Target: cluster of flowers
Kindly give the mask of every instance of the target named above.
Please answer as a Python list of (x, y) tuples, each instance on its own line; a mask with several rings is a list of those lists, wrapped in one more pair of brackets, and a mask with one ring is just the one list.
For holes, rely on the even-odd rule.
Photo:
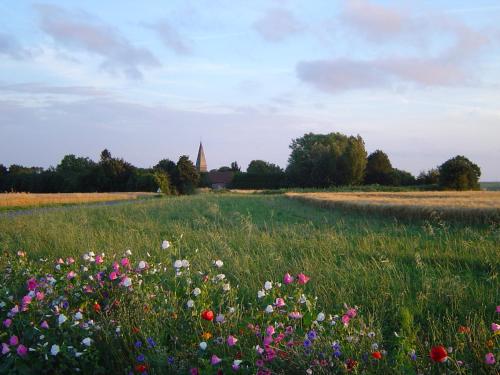
[[(253, 297), (238, 295), (239, 287), (232, 287), (231, 276), (224, 275), (224, 262), (216, 259), (207, 270), (192, 270), (197, 259), (187, 260), (180, 256), (178, 248), (168, 241), (163, 241), (160, 251), (144, 260), (134, 260), (130, 249), (119, 256), (86, 252), (80, 261), (70, 257), (52, 262), (45, 260), (30, 262), (22, 251), (8, 261), (0, 288), (1, 347), (0, 372), (52, 373), (71, 368), (83, 373), (109, 372), (113, 370), (133, 374), (161, 373), (218, 374), (239, 372), (263, 375), (278, 373), (331, 373), (383, 371), (390, 372), (393, 361), (386, 360), (390, 354), (385, 350), (380, 328), (367, 323), (362, 317), (360, 307), (344, 304), (338, 313), (329, 313), (317, 306), (317, 298), (307, 295), (311, 278), (302, 272), (296, 274), (286, 273), (278, 280), (267, 280)], [(485, 354), (484, 364), (498, 370), (495, 354), (500, 336), (500, 326), (493, 322), (491, 351)], [(428, 365), (449, 363), (450, 350), (437, 345), (426, 356)], [(407, 358), (409, 362), (416, 362), (417, 355), (413, 351)]]

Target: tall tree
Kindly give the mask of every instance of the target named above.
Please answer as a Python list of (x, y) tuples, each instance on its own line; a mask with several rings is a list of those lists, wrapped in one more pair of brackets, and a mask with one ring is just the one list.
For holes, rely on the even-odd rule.
[(388, 185), (392, 184), (391, 178), (391, 174), (393, 170), (392, 165), (387, 154), (380, 150), (376, 150), (368, 156), (367, 160), (365, 178), (365, 184), (373, 184)]
[(200, 176), (194, 164), (190, 160), (188, 156), (184, 155), (179, 158), (177, 164), (177, 168), (179, 175), (179, 185), (177, 186), (179, 193), (184, 194), (189, 194), (193, 193), (199, 182)]
[(267, 174), (282, 173), (283, 171), (281, 167), (272, 163), (267, 162), (263, 160), (252, 160), (249, 164), (247, 168), (247, 173), (254, 174)]
[(443, 189), (466, 190), (479, 190), (479, 179), (481, 175), (480, 167), (472, 162), (464, 156), (458, 155), (442, 164), (439, 168), (439, 184)]

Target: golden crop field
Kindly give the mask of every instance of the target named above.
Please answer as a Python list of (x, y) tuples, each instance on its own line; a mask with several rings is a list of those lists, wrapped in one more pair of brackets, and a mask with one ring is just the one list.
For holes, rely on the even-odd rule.
[(494, 191), (470, 191), (464, 192), (434, 191), (432, 192), (333, 192), (301, 193), (290, 192), (285, 195), (290, 198), (301, 200), (329, 207), (353, 208), (359, 210), (392, 213), (407, 216), (426, 216), (434, 214), (451, 217), (500, 217), (500, 192)]
[(96, 202), (105, 202), (121, 200), (131, 200), (144, 197), (156, 196), (156, 193), (138, 192), (121, 192), (119, 193), (67, 193), (45, 194), (19, 193), (4, 193), (0, 194), (0, 208), (24, 207), (41, 206), (60, 204), (74, 204)]

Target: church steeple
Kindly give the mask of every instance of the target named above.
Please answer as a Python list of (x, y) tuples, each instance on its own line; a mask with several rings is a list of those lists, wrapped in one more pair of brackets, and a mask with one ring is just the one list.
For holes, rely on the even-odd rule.
[(198, 149), (198, 154), (196, 162), (196, 167), (199, 173), (200, 172), (207, 172), (207, 165), (203, 148), (202, 144), (200, 141), (199, 151)]

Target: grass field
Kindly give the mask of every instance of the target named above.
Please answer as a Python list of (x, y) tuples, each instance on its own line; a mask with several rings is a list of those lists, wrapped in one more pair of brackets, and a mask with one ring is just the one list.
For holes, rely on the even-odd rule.
[[(32, 258), (80, 257), (86, 251), (104, 252), (108, 258), (118, 257), (129, 248), (137, 259), (152, 259), (163, 255), (159, 245), (164, 238), (176, 242), (175, 251), (197, 265), (197, 269), (211, 268), (214, 259), (223, 259), (226, 276), (233, 286), (238, 286), (239, 303), (244, 304), (255, 300), (256, 293), (267, 280), (281, 280), (286, 272), (293, 274), (303, 272), (312, 278), (307, 290), (318, 297), (317, 304), (329, 310), (341, 310), (345, 304), (359, 307), (359, 312), (382, 332), (378, 342), (389, 352), (386, 367), (372, 368), (372, 373), (442, 373), (446, 368), (428, 364), (428, 353), (431, 346), (440, 344), (453, 348), (451, 356), (466, 363), (461, 367), (448, 368), (449, 373), (496, 373), (499, 368), (484, 365), (485, 352), (498, 350), (498, 341), (491, 341), (490, 323), (498, 319), (495, 309), (500, 302), (500, 265), (499, 252), (500, 228), (496, 225), (468, 225), (458, 222), (448, 223), (444, 220), (401, 222), (391, 217), (364, 215), (357, 211), (351, 212), (326, 209), (278, 195), (207, 194), (198, 196), (169, 198), (140, 202), (128, 206), (74, 208), (10, 218), (0, 216), (0, 249), (7, 255), (23, 250)], [(123, 323), (122, 332), (129, 332), (134, 325), (140, 325), (142, 330), (157, 333), (167, 321), (155, 322), (159, 315), (142, 313), (129, 306), (128, 323)], [(107, 363), (112, 369), (123, 372), (133, 356), (133, 339), (126, 333), (129, 344), (108, 347)], [(400, 352), (412, 348), (419, 354), (414, 366), (398, 367)], [(163, 361), (150, 363), (150, 373), (165, 373)], [(471, 329), (466, 338), (459, 332), (461, 325)], [(0, 263), (0, 273), (8, 266), (4, 258)]]
[(141, 198), (156, 196), (156, 193), (136, 192), (121, 192), (119, 193), (68, 193), (46, 194), (24, 193), (0, 193), (0, 210), (11, 209), (56, 205), (89, 203), (96, 202), (107, 202), (121, 200), (131, 200)]

